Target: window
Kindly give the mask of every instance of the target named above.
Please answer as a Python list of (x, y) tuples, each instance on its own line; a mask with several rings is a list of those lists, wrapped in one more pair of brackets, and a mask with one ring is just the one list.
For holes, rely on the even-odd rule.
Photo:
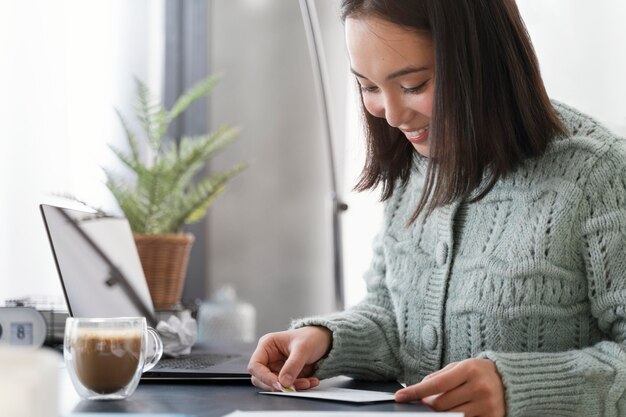
[(114, 111), (115, 106), (128, 115), (132, 110), (134, 91), (133, 75), (139, 77), (158, 92), (161, 84), (163, 32), (163, 1), (98, 0), (94, 1), (66, 0), (60, 1), (32, 0), (0, 2), (0, 52), (4, 58), (0, 70), (0, 87), (3, 92), (0, 110), (2, 125), (0, 160), (0, 305), (5, 299), (28, 295), (61, 296), (61, 290), (38, 207), (38, 203), (62, 201), (52, 195), (56, 193), (70, 193), (95, 205), (110, 209), (116, 206), (104, 185), (100, 167), (117, 162), (106, 146), (107, 142), (123, 144), (123, 133)]

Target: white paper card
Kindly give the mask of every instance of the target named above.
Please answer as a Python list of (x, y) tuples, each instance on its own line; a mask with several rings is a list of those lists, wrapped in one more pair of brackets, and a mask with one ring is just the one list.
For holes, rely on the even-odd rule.
[(350, 402), (357, 403), (368, 403), (394, 401), (394, 393), (375, 391), (361, 390), (333, 387), (327, 388), (314, 388), (306, 391), (294, 392), (260, 392), (260, 394), (273, 395), (319, 399), (334, 401)]
[(273, 417), (277, 416), (302, 417), (383, 417), (440, 417), (444, 416), (449, 417), (463, 417), (463, 413), (447, 413), (443, 412), (439, 413), (431, 412), (357, 412), (335, 411), (235, 411), (223, 417)]

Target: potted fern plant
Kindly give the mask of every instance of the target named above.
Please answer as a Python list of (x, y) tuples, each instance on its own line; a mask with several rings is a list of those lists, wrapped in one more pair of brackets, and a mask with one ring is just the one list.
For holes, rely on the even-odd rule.
[(213, 132), (196, 136), (184, 136), (178, 140), (167, 140), (168, 126), (194, 102), (210, 92), (219, 79), (211, 75), (182, 94), (171, 108), (167, 109), (155, 99), (146, 84), (136, 79), (137, 102), (135, 114), (141, 126), (141, 134), (134, 133), (125, 117), (117, 110), (118, 116), (124, 129), (128, 145), (128, 151), (108, 145), (121, 162), (131, 170), (134, 178), (130, 181), (120, 174), (105, 168), (106, 185), (113, 194), (131, 227), (155, 308), (163, 310), (172, 308), (180, 302), (190, 249), (194, 239), (192, 234), (183, 232), (183, 226), (199, 221), (204, 217), (210, 205), (223, 190), (228, 180), (245, 168), (245, 164), (238, 164), (222, 172), (207, 174), (203, 170), (208, 159), (235, 139), (238, 128), (224, 126)]

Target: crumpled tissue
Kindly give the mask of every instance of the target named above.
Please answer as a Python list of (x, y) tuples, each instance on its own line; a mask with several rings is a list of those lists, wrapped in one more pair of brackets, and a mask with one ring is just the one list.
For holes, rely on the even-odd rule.
[(184, 311), (180, 313), (180, 318), (174, 315), (170, 316), (167, 321), (161, 321), (157, 324), (156, 328), (163, 342), (163, 350), (164, 354), (176, 357), (186, 355), (190, 353), (192, 347), (197, 340), (197, 327), (196, 320), (192, 318), (189, 311)]

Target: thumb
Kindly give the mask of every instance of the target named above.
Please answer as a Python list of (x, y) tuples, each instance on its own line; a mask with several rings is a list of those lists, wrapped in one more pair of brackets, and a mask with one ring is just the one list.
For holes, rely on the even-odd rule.
[(281, 370), (278, 377), (279, 381), (282, 385), (286, 387), (290, 387), (301, 372), (306, 364), (305, 350), (299, 346), (295, 346), (290, 353)]

